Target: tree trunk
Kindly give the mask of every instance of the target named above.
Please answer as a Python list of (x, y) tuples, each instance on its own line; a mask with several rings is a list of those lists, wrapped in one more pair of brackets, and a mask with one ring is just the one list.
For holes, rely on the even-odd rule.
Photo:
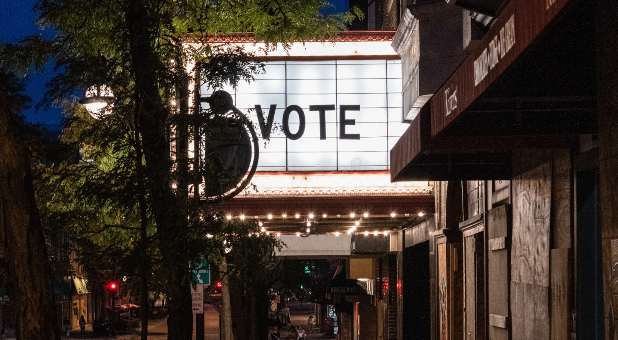
[(222, 275), (222, 281), (223, 285), (222, 290), (222, 306), (221, 319), (222, 335), (221, 340), (234, 340), (232, 320), (231, 300), (230, 293), (230, 282), (228, 272), (227, 260), (226, 260), (224, 255), (219, 266), (219, 271)]
[(171, 188), (171, 167), (169, 142), (166, 137), (168, 111), (160, 95), (157, 76), (161, 64), (167, 62), (159, 60), (155, 51), (155, 32), (158, 27), (157, 18), (150, 14), (143, 0), (127, 1), (126, 16), (129, 32), (131, 60), (138, 94), (140, 132), (142, 136), (146, 176), (149, 180), (148, 184), (154, 217), (156, 222), (162, 259), (163, 271), (167, 282), (168, 312), (168, 340), (191, 340), (193, 322), (192, 317), (190, 288), (191, 280), (189, 268), (189, 256), (186, 252), (185, 236), (187, 228), (187, 213), (180, 201), (174, 194)]
[(18, 129), (14, 126), (10, 126), (11, 119), (7, 104), (9, 99), (0, 92), (0, 232), (3, 236), (4, 244), (0, 245), (5, 248), (9, 265), (9, 276), (15, 301), (17, 321), (17, 339), (32, 340), (60, 339), (59, 331), (56, 326), (56, 315), (51, 286), (52, 279), (43, 230), (34, 197), (29, 151), (22, 141), (18, 140), (12, 132)]

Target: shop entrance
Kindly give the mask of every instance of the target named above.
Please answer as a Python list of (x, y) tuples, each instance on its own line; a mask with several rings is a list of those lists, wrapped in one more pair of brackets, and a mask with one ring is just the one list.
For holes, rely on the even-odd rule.
[(430, 292), (429, 269), (429, 242), (423, 242), (419, 244), (405, 249), (404, 254), (404, 339), (409, 340), (425, 340), (430, 338)]

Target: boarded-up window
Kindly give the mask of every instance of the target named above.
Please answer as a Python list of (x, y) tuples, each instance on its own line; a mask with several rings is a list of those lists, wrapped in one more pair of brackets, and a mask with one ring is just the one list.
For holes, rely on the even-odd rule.
[(467, 213), (466, 218), (471, 218), (478, 215), (482, 213), (484, 208), (484, 188), (483, 181), (467, 181), (465, 186), (466, 193), (467, 209)]

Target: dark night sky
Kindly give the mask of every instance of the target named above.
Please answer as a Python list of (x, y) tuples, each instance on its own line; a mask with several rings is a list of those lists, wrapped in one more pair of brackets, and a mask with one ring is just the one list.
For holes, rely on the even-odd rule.
[[(0, 43), (12, 42), (16, 42), (29, 35), (36, 34), (48, 35), (53, 32), (43, 32), (36, 24), (36, 13), (32, 10), (37, 0), (0, 0)], [(30, 122), (45, 126), (53, 130), (57, 130), (62, 120), (62, 115), (60, 109), (56, 108), (42, 108), (38, 111), (33, 107), (42, 97), (45, 90), (45, 82), (53, 76), (53, 68), (50, 64), (43, 72), (30, 74), (27, 80), (26, 92), (32, 99), (32, 107), (25, 112), (26, 119)]]
[[(26, 36), (34, 34), (49, 35), (54, 32), (40, 30), (36, 23), (36, 14), (33, 9), (37, 0), (0, 0), (0, 43), (13, 42), (17, 42)], [(53, 67), (49, 64), (43, 72), (30, 74), (27, 80), (26, 92), (32, 99), (32, 107), (25, 112), (26, 119), (30, 122), (45, 126), (53, 130), (57, 130), (60, 126), (62, 119), (62, 114), (60, 109), (56, 108), (42, 108), (38, 110), (33, 106), (41, 99), (45, 89), (45, 84), (53, 75)], [(348, 0), (330, 0), (334, 7), (323, 12), (330, 13), (347, 10), (348, 4)]]

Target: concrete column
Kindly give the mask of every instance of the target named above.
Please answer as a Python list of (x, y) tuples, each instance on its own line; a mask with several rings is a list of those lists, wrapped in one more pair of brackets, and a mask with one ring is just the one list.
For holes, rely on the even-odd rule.
[(610, 340), (618, 340), (618, 194), (615, 190), (618, 186), (618, 65), (617, 61), (618, 55), (618, 3), (614, 0), (599, 0), (596, 15), (597, 74), (599, 130), (600, 191), (603, 261), (605, 339)]

